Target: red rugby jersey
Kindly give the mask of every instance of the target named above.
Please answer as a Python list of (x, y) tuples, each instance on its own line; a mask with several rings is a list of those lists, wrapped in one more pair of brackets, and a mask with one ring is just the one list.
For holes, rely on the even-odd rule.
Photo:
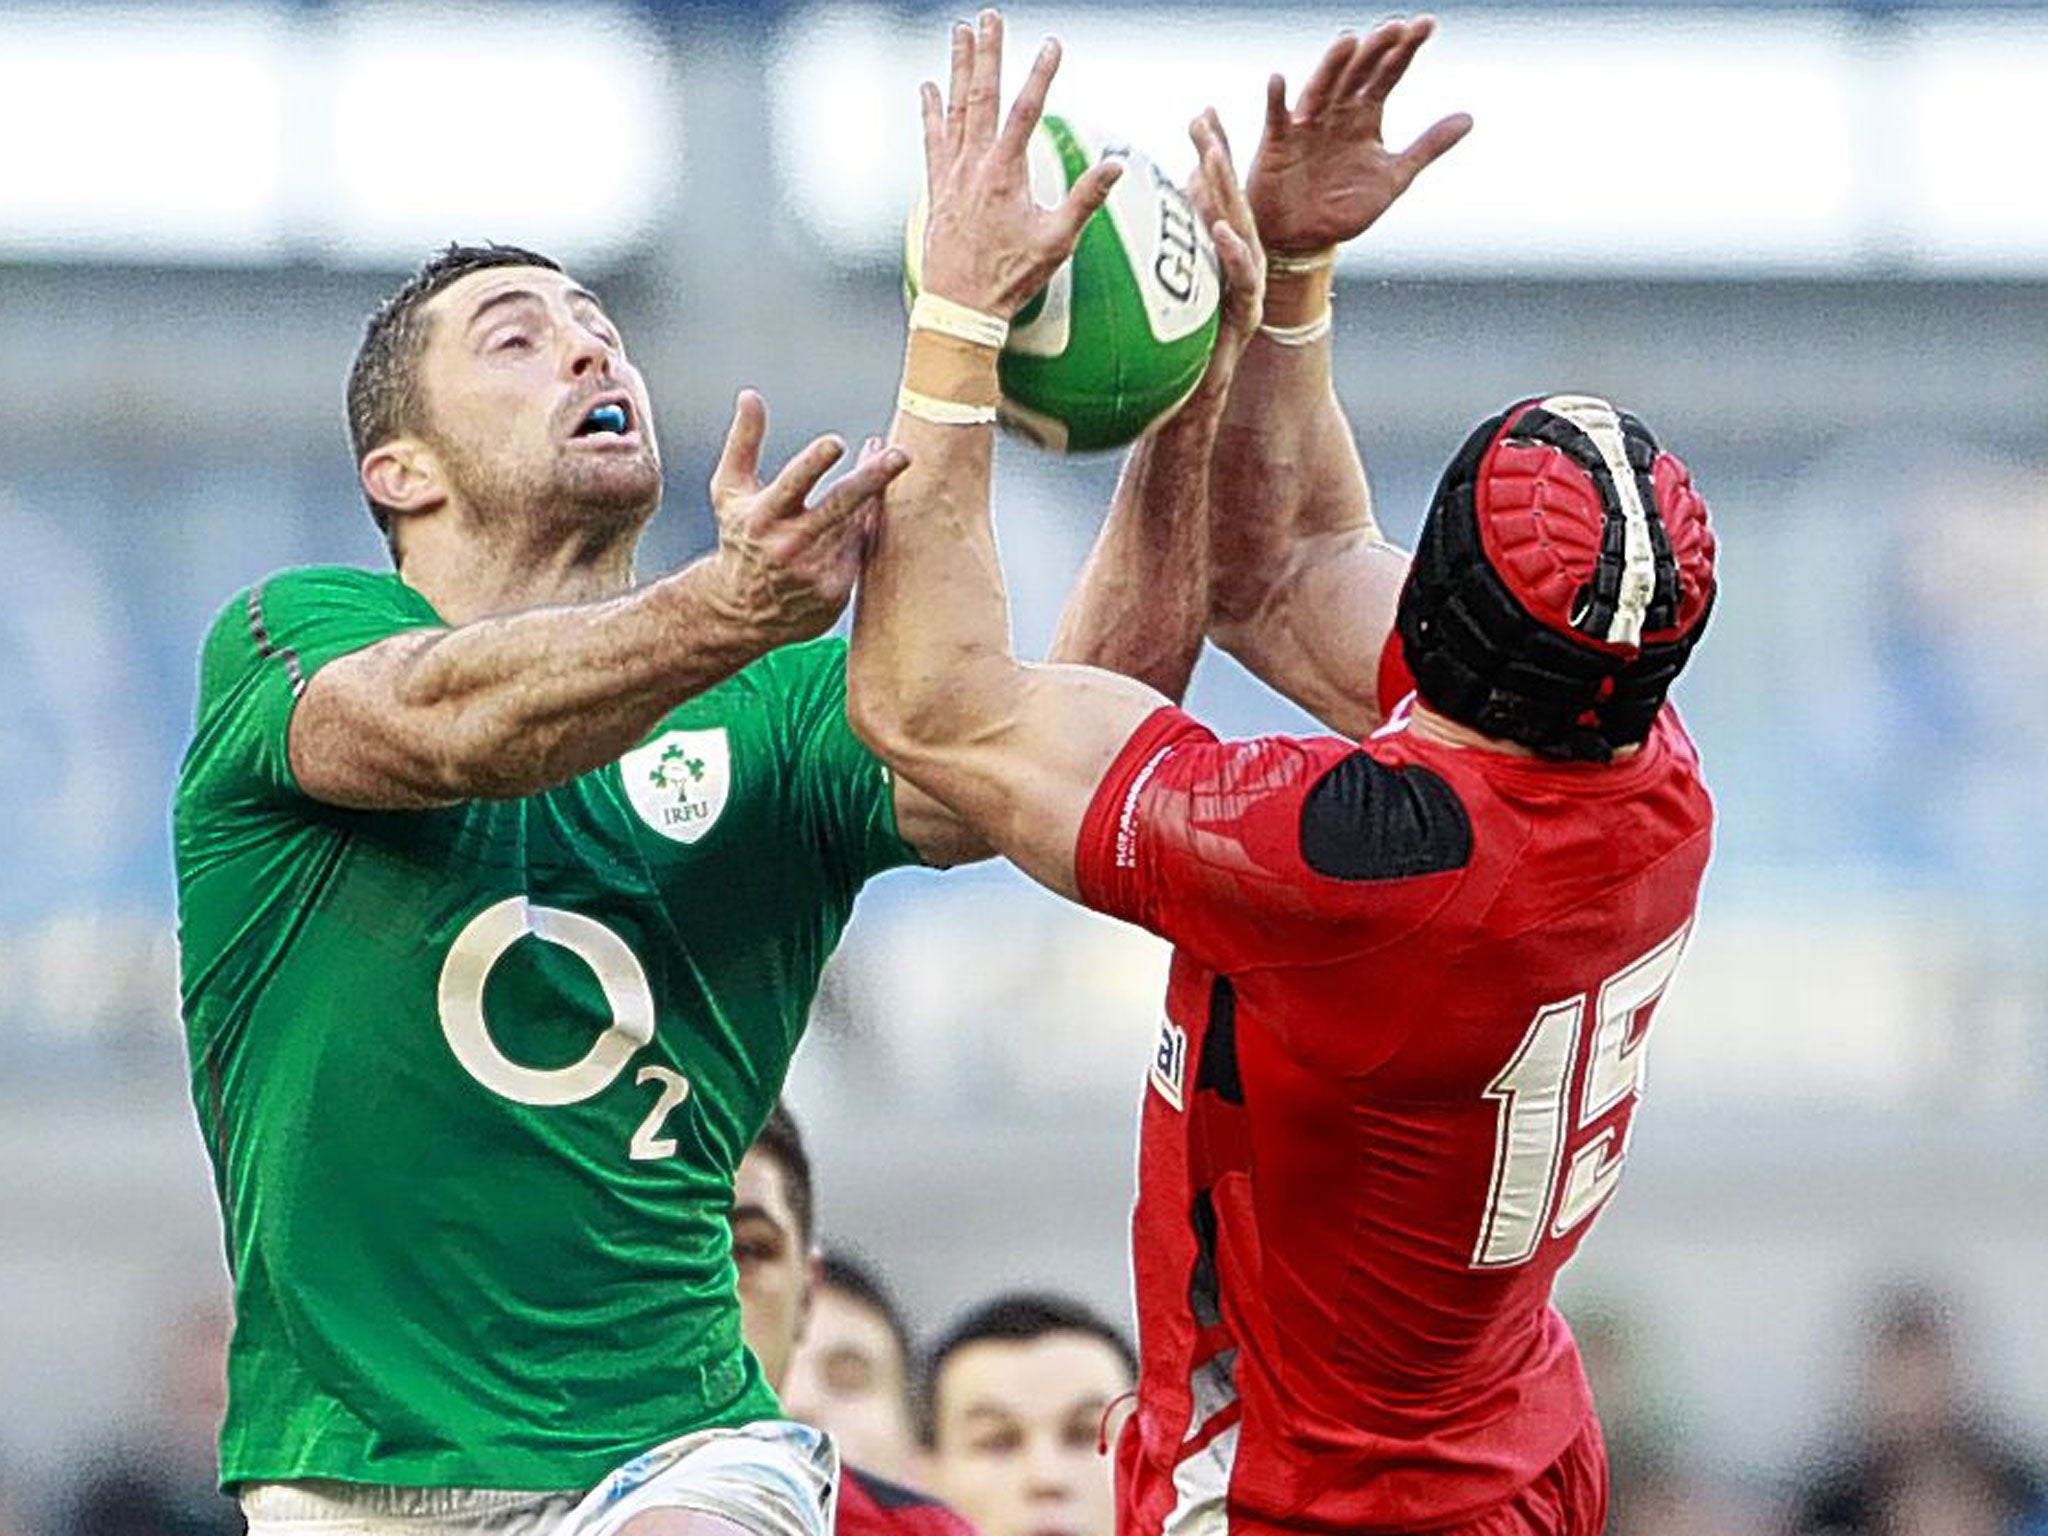
[(847, 1465), (843, 1468), (838, 1492), (835, 1536), (978, 1536), (977, 1529), (955, 1510), (923, 1494)]
[[(1431, 743), (1397, 721), (1368, 741), (1274, 738), (1224, 743), (1180, 711), (1162, 708), (1138, 730), (1096, 792), (1078, 846), (1078, 879), (1088, 904), (1157, 931), (1178, 946), (1143, 1115), (1134, 1258), (1142, 1359), (1139, 1407), (1118, 1443), (1120, 1536), (1233, 1532), (1386, 1532), (1449, 1527), (1511, 1497), (1559, 1457), (1594, 1411), (1574, 1342), (1549, 1300), (1554, 1279), (1612, 1190), (1628, 1140), (1651, 1014), (1689, 933), (1711, 838), (1711, 809), (1691, 743), (1668, 708), (1640, 752), (1614, 765), (1565, 764)], [(1557, 1536), (1595, 1536), (1598, 1511), (1567, 1515)]]

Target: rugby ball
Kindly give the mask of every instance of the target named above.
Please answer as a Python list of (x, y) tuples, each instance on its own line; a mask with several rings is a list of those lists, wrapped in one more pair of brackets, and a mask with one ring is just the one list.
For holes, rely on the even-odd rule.
[[(1125, 446), (1170, 413), (1191, 393), (1208, 365), (1218, 329), (1220, 273), (1212, 240), (1185, 195), (1147, 157), (1125, 147), (1099, 144), (1064, 118), (1047, 114), (1038, 123), (1028, 149), (1032, 193), (1041, 206), (1057, 206), (1080, 176), (1103, 154), (1117, 155), (1127, 169), (1084, 229), (1074, 254), (1014, 317), (1000, 363), (1001, 421), (1009, 430), (1053, 452), (1087, 452)], [(919, 285), (928, 204), (922, 196), (907, 222), (905, 259), (905, 299), (914, 299)]]

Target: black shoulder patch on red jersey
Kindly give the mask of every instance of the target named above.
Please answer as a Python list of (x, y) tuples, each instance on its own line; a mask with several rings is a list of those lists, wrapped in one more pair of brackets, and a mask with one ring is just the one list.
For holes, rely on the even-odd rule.
[(1330, 878), (1352, 881), (1393, 880), (1463, 868), (1471, 856), (1472, 835), (1470, 818), (1450, 783), (1421, 766), (1389, 767), (1363, 751), (1355, 752), (1328, 770), (1310, 791), (1301, 811), (1300, 832), (1302, 856), (1313, 871)]
[(939, 1501), (918, 1491), (896, 1483), (859, 1468), (847, 1467), (844, 1474), (848, 1479), (857, 1480), (870, 1499), (881, 1509), (900, 1509), (918, 1507), (945, 1508)]

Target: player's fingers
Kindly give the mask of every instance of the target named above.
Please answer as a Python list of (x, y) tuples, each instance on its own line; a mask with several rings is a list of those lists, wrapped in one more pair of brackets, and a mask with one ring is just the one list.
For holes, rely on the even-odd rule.
[(1469, 113), (1450, 114), (1431, 126), (1396, 158), (1404, 185), (1462, 140), (1472, 129), (1474, 120)]
[(1198, 180), (1208, 187), (1212, 205), (1211, 216), (1228, 218), (1243, 231), (1252, 228), (1252, 215), (1242, 182), (1237, 173), (1226, 132), (1213, 106), (1190, 128), (1201, 158)]
[(1076, 181), (1065, 200), (1055, 212), (1053, 229), (1058, 242), (1064, 250), (1071, 251), (1088, 220), (1105, 202), (1113, 186), (1124, 172), (1122, 159), (1111, 157), (1097, 162)]
[(830, 535), (844, 531), (858, 531), (856, 520), (862, 509), (880, 497), (890, 483), (903, 473), (910, 463), (906, 450), (888, 445), (871, 457), (866, 457), (829, 489), (810, 510), (807, 522), (816, 535)]
[(1214, 108), (1210, 106), (1198, 120), (1204, 129), (1200, 145), (1202, 155), (1211, 174), (1219, 177), (1219, 194), (1237, 181), (1234, 160), (1224, 126)]
[(1216, 173), (1221, 216), (1225, 218), (1247, 239), (1255, 238), (1256, 220), (1243, 184), (1236, 174), (1225, 145), (1219, 152), (1220, 160)]
[(920, 84), (920, 101), (928, 192), (934, 191), (941, 172), (950, 159), (948, 152), (945, 111), (936, 84), (927, 81)]
[(1234, 167), (1234, 153), (1229, 140), (1227, 131), (1217, 110), (1213, 105), (1206, 108), (1203, 115), (1209, 123), (1213, 133), (1227, 161)]
[(1257, 287), (1261, 279), (1256, 257), (1250, 245), (1228, 221), (1219, 218), (1212, 221), (1210, 228), (1224, 276), (1227, 292), (1233, 295), (1247, 294)]
[(1003, 24), (1000, 12), (985, 8), (979, 15), (973, 41), (972, 72), (967, 96), (966, 143), (972, 149), (982, 149), (993, 143), (996, 135), (1000, 103)]
[(1050, 86), (1059, 66), (1062, 51), (1056, 39), (1047, 38), (1041, 46), (1030, 71), (1005, 121), (999, 146), (1000, 153), (1009, 157), (1023, 157), (1031, 135), (1042, 115)]
[(733, 491), (750, 492), (758, 487), (759, 456), (766, 429), (766, 403), (757, 391), (747, 388), (741, 390), (736, 400), (734, 416), (710, 483), (714, 499)]
[(1382, 106), (1414, 60), (1418, 51), (1434, 30), (1434, 18), (1424, 17), (1409, 25), (1398, 41), (1377, 64), (1363, 84), (1360, 94), (1366, 105), (1376, 108)]
[(1197, 165), (1188, 187), (1189, 195), (1205, 223), (1226, 216), (1227, 183), (1233, 175), (1226, 152), (1219, 147), (1215, 126), (1206, 112), (1190, 124), (1190, 137), (1197, 151)]
[(1286, 100), (1286, 87), (1284, 78), (1279, 72), (1269, 76), (1266, 89), (1265, 134), (1270, 139), (1282, 138), (1292, 126)]
[(966, 22), (956, 22), (951, 31), (950, 77), (946, 105), (946, 123), (947, 141), (953, 156), (957, 155), (964, 138), (968, 99), (971, 83), (974, 58), (974, 31)]
[(786, 463), (767, 489), (767, 501), (774, 515), (785, 517), (797, 515), (805, 509), (806, 499), (822, 478), (845, 453), (845, 443), (835, 434), (826, 434), (814, 440)]
[(1406, 38), (1410, 24), (1402, 19), (1394, 19), (1382, 23), (1364, 38), (1346, 68), (1333, 93), (1333, 100), (1346, 101), (1361, 94), (1370, 84), (1377, 73)]
[(1332, 43), (1304, 88), (1295, 108), (1294, 116), (1299, 119), (1313, 120), (1321, 111), (1358, 47), (1359, 41), (1355, 34), (1344, 32)]
[(1223, 216), (1220, 204), (1220, 191), (1215, 185), (1210, 153), (1211, 135), (1205, 119), (1197, 117), (1190, 125), (1190, 137), (1197, 151), (1196, 165), (1186, 188), (1187, 195), (1205, 225)]

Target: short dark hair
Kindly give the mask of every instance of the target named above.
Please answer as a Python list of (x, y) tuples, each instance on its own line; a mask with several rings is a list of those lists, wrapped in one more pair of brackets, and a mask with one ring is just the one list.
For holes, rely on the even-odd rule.
[[(549, 257), (521, 247), (492, 242), (479, 245), (452, 243), (429, 259), (402, 286), (387, 296), (370, 317), (347, 378), (346, 405), (351, 443), (357, 465), (376, 448), (403, 434), (418, 421), (422, 410), (417, 368), (427, 335), (421, 311), (433, 297), (470, 273), (497, 267), (530, 266), (561, 272), (561, 265)], [(372, 517), (389, 544), (392, 539), (391, 510), (367, 497)]]
[(797, 1225), (799, 1239), (806, 1251), (811, 1247), (814, 1233), (814, 1192), (810, 1161), (799, 1126), (785, 1102), (778, 1099), (751, 1148), (769, 1158), (782, 1170), (786, 1194)]
[(1030, 1342), (1055, 1333), (1074, 1332), (1096, 1338), (1113, 1350), (1135, 1383), (1138, 1367), (1136, 1353), (1124, 1332), (1084, 1302), (1055, 1292), (1008, 1292), (980, 1304), (955, 1321), (933, 1345), (924, 1362), (918, 1395), (920, 1436), (928, 1447), (936, 1442), (937, 1382), (946, 1362), (965, 1347), (982, 1342)]
[(1893, 1283), (1875, 1298), (1868, 1311), (1868, 1334), (1879, 1347), (1944, 1346), (1952, 1344), (1955, 1330), (1955, 1306), (1953, 1300), (1932, 1284), (1921, 1282)]
[(820, 1285), (841, 1291), (876, 1313), (884, 1322), (898, 1349), (907, 1390), (915, 1369), (915, 1348), (907, 1320), (895, 1298), (877, 1271), (845, 1249), (829, 1249), (821, 1256)]

